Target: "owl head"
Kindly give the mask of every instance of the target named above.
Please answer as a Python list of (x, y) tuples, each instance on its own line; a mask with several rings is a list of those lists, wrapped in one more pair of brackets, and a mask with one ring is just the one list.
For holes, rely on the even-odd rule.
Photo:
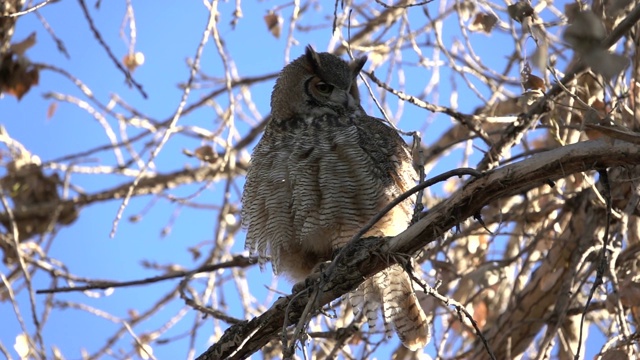
[(295, 117), (318, 117), (326, 114), (345, 115), (356, 113), (361, 110), (359, 94), (356, 81), (357, 76), (367, 60), (366, 56), (347, 62), (329, 52), (317, 53), (311, 46), (307, 46), (304, 54), (284, 67), (275, 84), (271, 99), (272, 117), (278, 119), (289, 119)]

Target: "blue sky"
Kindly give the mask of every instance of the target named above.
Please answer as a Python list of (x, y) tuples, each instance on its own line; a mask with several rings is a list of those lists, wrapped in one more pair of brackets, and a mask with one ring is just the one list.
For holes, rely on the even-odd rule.
[[(209, 15), (200, 1), (134, 1), (134, 8), (138, 35), (136, 50), (145, 54), (145, 63), (133, 73), (135, 80), (142, 85), (149, 96), (145, 100), (136, 89), (127, 87), (122, 73), (118, 71), (93, 36), (77, 2), (60, 1), (46, 6), (40, 12), (68, 49), (70, 60), (62, 55), (35, 15), (29, 14), (19, 18), (13, 41), (20, 40), (37, 31), (37, 44), (26, 53), (31, 61), (49, 63), (67, 70), (90, 87), (97, 98), (106, 103), (114, 93), (151, 118), (161, 121), (171, 118), (177, 108), (183, 91), (176, 85), (186, 81), (190, 72), (185, 59), (193, 59)], [(136, 224), (125, 220), (149, 206), (150, 196), (134, 200), (126, 210), (115, 237), (108, 237), (120, 202), (114, 201), (93, 205), (83, 209), (79, 220), (71, 227), (62, 228), (50, 247), (49, 256), (64, 261), (72, 273), (89, 278), (129, 280), (158, 275), (156, 271), (146, 270), (139, 265), (143, 258), (162, 264), (176, 263), (190, 269), (196, 265), (186, 248), (215, 237), (215, 211), (182, 207), (167, 236), (161, 237), (161, 231), (175, 214), (175, 205), (161, 199)], [(41, 71), (39, 84), (19, 101), (8, 95), (0, 100), (0, 122), (12, 136), (45, 161), (108, 143), (103, 127), (85, 111), (67, 103), (59, 103), (53, 117), (47, 118), (47, 110), (53, 101), (44, 97), (51, 90), (85, 99), (76, 86), (67, 79), (50, 71)], [(240, 76), (252, 76), (277, 71), (283, 67), (287, 28), (278, 40), (266, 30), (263, 17), (269, 9), (281, 4), (268, 1), (243, 3), (243, 16), (233, 30), (230, 25), (235, 3), (220, 3), (220, 32)], [(52, 311), (44, 330), (45, 344), (58, 346), (69, 359), (80, 358), (80, 348), (95, 352), (119, 325), (78, 310), (69, 309)], [(175, 286), (177, 279), (164, 283), (116, 290), (112, 295), (93, 298), (77, 293), (61, 294), (56, 297), (108, 311), (117, 316), (126, 317), (129, 309), (148, 309), (150, 299), (156, 299)], [(118, 36), (126, 7), (123, 1), (102, 1), (98, 11), (88, 2), (96, 27), (119, 59), (127, 53), (127, 44)], [(501, 72), (513, 47), (509, 34), (471, 34), (477, 54), (497, 71)], [(454, 86), (459, 92), (459, 111), (469, 113), (482, 104), (447, 67), (443, 65), (436, 93), (430, 94), (426, 99), (449, 107), (451, 90)], [(431, 114), (407, 104), (400, 125), (405, 131), (421, 127), (426, 144), (434, 140), (453, 123), (448, 117)], [(177, 135), (170, 140), (156, 161), (158, 172), (170, 172), (188, 165), (197, 166), (197, 161), (182, 154), (182, 149), (194, 149), (203, 144), (197, 140)], [(297, 45), (291, 48), (291, 58), (301, 55), (307, 42), (322, 52), (326, 50), (332, 33), (328, 27), (307, 33), (296, 32)], [(21, 331), (8, 302), (0, 304), (0, 340), (10, 351), (16, 337)], [(76, 174), (71, 180), (90, 193), (132, 180), (118, 175), (101, 176)], [(214, 129), (218, 124), (217, 115), (211, 107), (204, 107), (180, 120), (179, 124)], [(221, 61), (211, 39), (205, 47), (200, 68), (208, 75), (223, 77)], [(433, 75), (423, 70), (406, 67), (406, 92), (419, 95)], [(185, 358), (188, 343), (184, 340), (165, 346), (153, 346), (158, 359)], [(253, 88), (253, 98), (262, 116), (269, 113), (270, 81)], [(155, 329), (184, 305), (179, 301), (174, 301), (161, 311), (163, 315), (142, 324), (135, 330)], [(333, 4), (327, 1), (324, 9), (310, 9), (302, 16), (301, 24), (308, 25), (324, 23), (324, 15), (332, 12)], [(250, 274), (256, 279), (255, 290), (260, 297), (267, 293), (264, 286), (271, 285), (271, 274), (253, 269)], [(223, 184), (214, 184), (197, 199), (198, 203), (213, 204), (218, 201)], [(113, 153), (103, 152), (84, 159), (79, 165), (115, 164)], [(185, 318), (183, 326), (176, 326), (163, 337), (175, 336), (188, 329), (197, 315), (192, 313)], [(453, 49), (454, 39), (460, 39), (458, 26), (444, 28), (446, 45)], [(460, 163), (459, 151), (447, 161), (440, 162), (434, 171), (447, 170)], [(53, 286), (46, 276), (36, 275), (33, 282), (36, 290)], [(23, 317), (30, 319), (26, 290), (18, 296)], [(194, 103), (211, 89), (195, 89), (186, 103)], [(408, 16), (423, 24), (425, 15), (416, 7)], [(188, 186), (175, 193), (184, 196), (193, 192), (200, 186)], [(198, 351), (206, 349), (208, 337), (199, 336)], [(437, 14), (439, 3), (433, 3), (428, 6), (432, 14)], [(365, 108), (373, 114), (378, 115), (368, 99)], [(234, 249), (242, 252), (242, 239), (237, 239)], [(280, 290), (287, 291), (290, 285), (280, 280)], [(281, 12), (286, 19), (292, 10), (289, 6)], [(386, 76), (383, 68), (376, 71), (380, 78)], [(41, 312), (44, 296), (37, 295)], [(394, 99), (388, 102), (393, 110), (397, 107)], [(239, 308), (231, 314), (241, 317)], [(109, 120), (117, 130), (117, 122)]]

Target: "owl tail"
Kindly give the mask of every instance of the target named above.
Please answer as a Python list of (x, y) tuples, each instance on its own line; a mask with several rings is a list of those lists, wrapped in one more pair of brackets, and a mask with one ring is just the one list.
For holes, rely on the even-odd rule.
[(350, 296), (350, 302), (356, 311), (362, 312), (367, 319), (370, 328), (374, 328), (379, 314), (378, 309), (382, 310), (384, 326), (388, 333), (391, 325), (405, 347), (413, 351), (423, 348), (430, 339), (430, 331), (427, 318), (413, 290), (410, 278), (400, 265), (394, 265), (389, 268), (380, 272), (368, 279), (354, 292)]

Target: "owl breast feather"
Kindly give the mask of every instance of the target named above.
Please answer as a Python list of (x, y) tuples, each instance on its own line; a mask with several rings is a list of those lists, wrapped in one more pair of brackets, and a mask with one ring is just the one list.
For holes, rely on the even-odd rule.
[[(264, 260), (271, 256), (275, 272), (289, 273), (293, 277), (310, 270), (300, 264), (300, 259), (314, 259), (315, 263), (330, 260), (335, 249), (344, 246), (354, 234), (390, 201), (390, 194), (399, 195), (399, 189), (387, 170), (398, 166), (396, 162), (381, 145), (380, 135), (346, 117), (324, 116), (314, 121), (297, 120), (271, 123), (276, 127), (267, 130), (254, 152), (243, 197), (243, 221), (248, 228), (246, 248)], [(384, 235), (382, 232), (369, 235)]]

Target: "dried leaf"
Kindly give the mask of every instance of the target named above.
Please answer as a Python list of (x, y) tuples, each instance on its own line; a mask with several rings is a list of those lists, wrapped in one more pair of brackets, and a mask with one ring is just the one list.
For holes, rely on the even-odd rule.
[(52, 351), (54, 360), (63, 360), (65, 359), (58, 347), (57, 347), (54, 345), (52, 345)]
[(39, 70), (31, 64), (27, 58), (23, 57), (16, 57), (11, 54), (13, 53), (7, 53), (0, 61), (0, 91), (17, 97), (19, 101), (30, 89), (32, 85), (38, 85), (39, 79)]
[(46, 116), (49, 121), (52, 118), (56, 111), (58, 106), (58, 103), (54, 101), (49, 106), (47, 110)]
[(169, 226), (165, 226), (161, 231), (160, 236), (163, 238), (167, 236), (171, 233), (171, 227)]
[(563, 35), (563, 39), (576, 51), (581, 54), (591, 52), (594, 48), (599, 47), (601, 42), (606, 36), (606, 31), (604, 26), (600, 19), (591, 11), (582, 11), (575, 15), (573, 23), (568, 26)]
[(224, 220), (227, 225), (227, 226), (234, 227), (239, 224), (235, 215), (230, 213), (228, 213), (224, 216)]
[(125, 66), (131, 72), (132, 72), (138, 67), (144, 64), (145, 58), (143, 53), (141, 52), (137, 52), (132, 54), (128, 54), (124, 56), (122, 61)]
[(187, 250), (191, 253), (192, 257), (193, 260), (196, 261), (200, 258), (202, 254), (199, 248), (193, 247), (189, 247)]
[(595, 99), (590, 105), (592, 107), (596, 110), (603, 115), (608, 111), (607, 106), (603, 101), (599, 99)]
[(32, 32), (28, 37), (21, 41), (10, 45), (10, 52), (18, 56), (23, 56), (27, 50), (33, 46), (36, 42), (36, 33)]
[(139, 317), (139, 312), (135, 309), (128, 309), (127, 312), (130, 318), (134, 319), (138, 319)]
[(598, 73), (608, 80), (621, 73), (630, 61), (626, 57), (616, 54), (612, 54), (602, 46), (602, 42), (607, 36), (605, 27), (601, 20), (591, 11), (582, 11), (575, 15), (573, 23), (567, 27), (563, 35), (563, 39), (567, 42), (574, 51), (581, 56), (585, 64), (591, 67), (593, 71)]
[(268, 29), (272, 34), (274, 37), (279, 38), (280, 36), (281, 30), (282, 18), (278, 15), (271, 11), (270, 11), (264, 16), (264, 20), (266, 24)]
[(488, 13), (477, 13), (473, 21), (469, 26), (469, 31), (482, 31), (489, 34), (493, 28), (497, 23), (498, 19), (495, 15)]
[(530, 74), (526, 77), (526, 81), (522, 84), (526, 91), (527, 90), (539, 90), (543, 92), (546, 91), (546, 87), (543, 79), (534, 75)]
[[(605, 121), (608, 111), (610, 110), (604, 102), (596, 98), (591, 104), (591, 108), (585, 111), (582, 122), (584, 125), (584, 131), (588, 138), (592, 140), (598, 139), (604, 136), (612, 137), (608, 134), (609, 130), (613, 130), (608, 121)], [(603, 131), (600, 131), (601, 125), (605, 125)], [(592, 127), (589, 125), (597, 125), (596, 127)]]
[(454, 8), (460, 17), (463, 21), (466, 21), (470, 19), (472, 14), (475, 12), (475, 2), (469, 1), (463, 1), (459, 2), (455, 2)]
[(511, 18), (521, 24), (526, 17), (532, 16), (536, 13), (533, 8), (528, 1), (523, 0), (508, 6), (508, 13)]
[(149, 345), (145, 343), (141, 344), (137, 344), (136, 349), (139, 357), (145, 360), (151, 359), (150, 358), (150, 354), (152, 357), (153, 353), (153, 350), (150, 345)]
[(488, 309), (487, 305), (484, 301), (480, 301), (476, 303), (475, 303), (473, 307), (473, 318), (481, 329), (485, 326), (487, 321)]
[(213, 150), (211, 146), (207, 145), (205, 145), (196, 149), (194, 152), (195, 158), (196, 156), (200, 161), (210, 162), (217, 157)]
[(18, 354), (21, 360), (22, 359), (27, 359), (30, 352), (30, 350), (27, 336), (24, 334), (20, 334), (16, 336), (15, 341), (13, 348)]

